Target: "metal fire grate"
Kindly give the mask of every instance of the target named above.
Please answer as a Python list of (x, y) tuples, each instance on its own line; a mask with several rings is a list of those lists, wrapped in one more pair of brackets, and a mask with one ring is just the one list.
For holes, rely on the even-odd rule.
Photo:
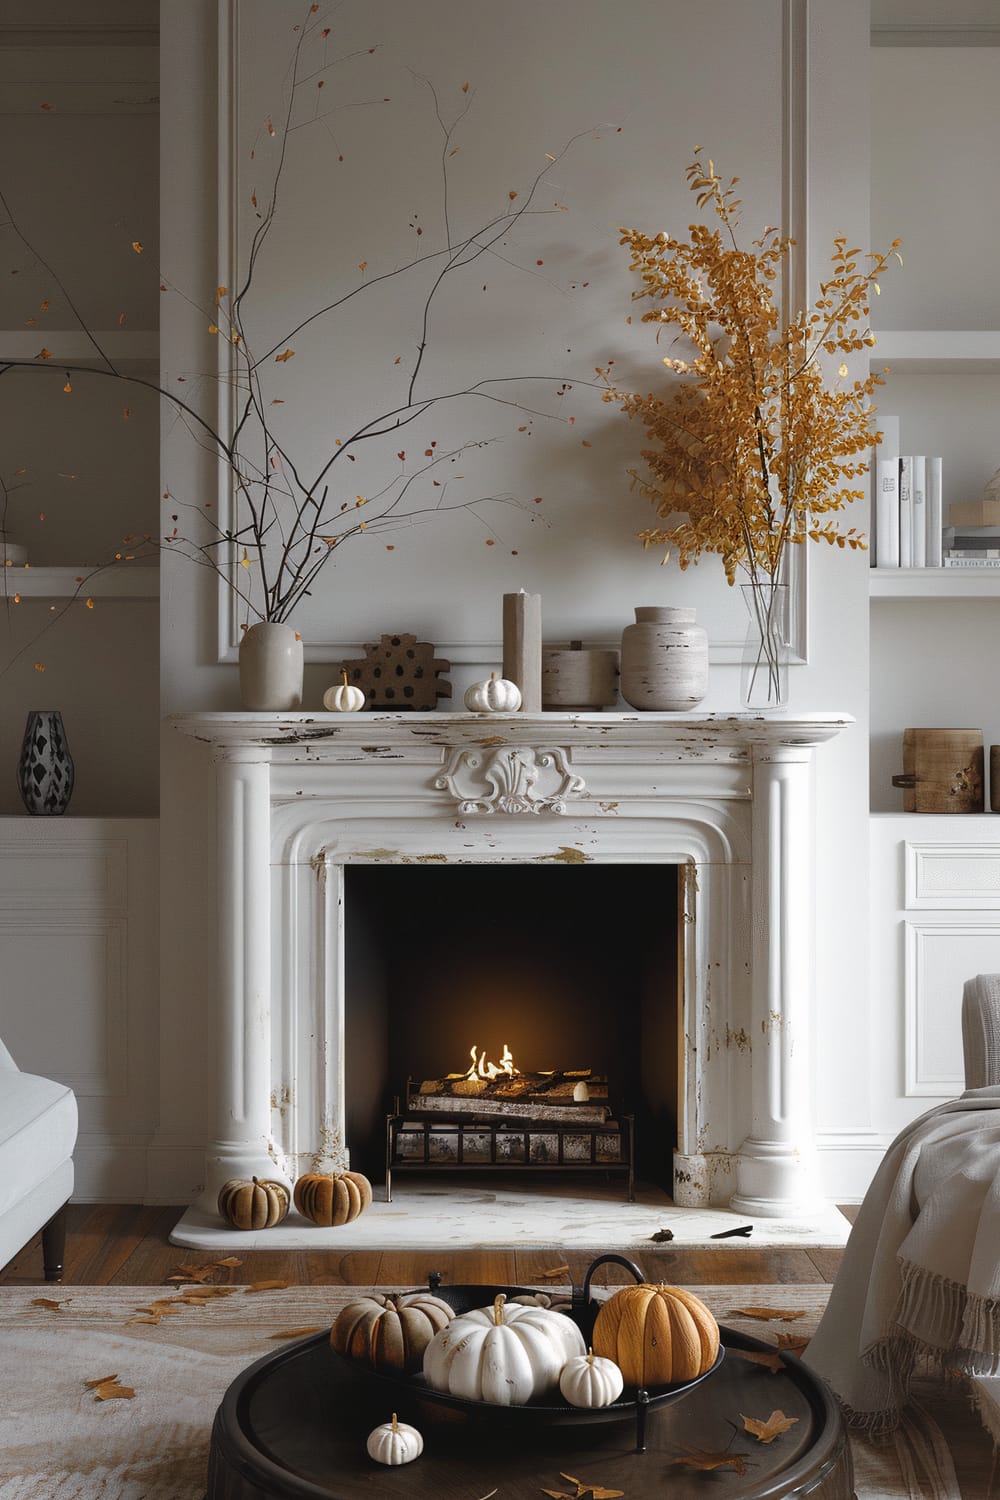
[(421, 1116), (419, 1095), (411, 1094), (408, 1084), (404, 1109), (398, 1099), (386, 1122), (386, 1192), (390, 1201), (393, 1174), (411, 1172), (558, 1172), (595, 1173), (625, 1177), (627, 1201), (634, 1200), (634, 1117), (623, 1112), (600, 1122), (570, 1122), (497, 1116), (451, 1115), (440, 1110)]

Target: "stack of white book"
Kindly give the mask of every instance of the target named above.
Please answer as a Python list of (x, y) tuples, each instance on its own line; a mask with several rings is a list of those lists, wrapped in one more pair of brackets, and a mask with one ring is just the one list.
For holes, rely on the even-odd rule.
[(951, 568), (1000, 568), (1000, 525), (952, 525), (945, 528), (943, 566)]
[(875, 564), (878, 568), (908, 569), (943, 566), (942, 461), (940, 456), (907, 455), (903, 456), (879, 456), (876, 461), (875, 520), (876, 549)]

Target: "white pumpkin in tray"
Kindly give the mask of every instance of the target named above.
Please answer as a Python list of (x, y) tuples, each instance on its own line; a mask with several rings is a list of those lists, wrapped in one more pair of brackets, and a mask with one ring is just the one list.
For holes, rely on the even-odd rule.
[(491, 1306), (460, 1314), (434, 1336), (424, 1352), (423, 1372), (431, 1388), (466, 1399), (501, 1405), (523, 1405), (535, 1398), (549, 1396), (558, 1391), (560, 1374), (569, 1359), (587, 1353), (581, 1330), (567, 1315), (537, 1306), (507, 1302), (503, 1293), (498, 1295)]

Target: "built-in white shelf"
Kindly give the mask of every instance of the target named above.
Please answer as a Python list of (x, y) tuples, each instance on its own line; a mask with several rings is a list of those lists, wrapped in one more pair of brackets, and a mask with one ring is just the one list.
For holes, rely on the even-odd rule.
[(984, 568), (961, 569), (943, 568), (899, 569), (874, 568), (869, 570), (869, 592), (871, 598), (894, 599), (934, 599), (956, 601), (967, 599), (994, 599), (1000, 597), (1000, 569)]
[(876, 333), (877, 342), (870, 354), (870, 364), (876, 369), (887, 363), (895, 370), (922, 370), (932, 372), (962, 371), (969, 372), (1000, 368), (1000, 330), (886, 330)]
[(159, 596), (159, 569), (155, 565), (121, 562), (96, 570), (92, 568), (15, 566), (0, 570), (0, 599), (12, 599), (16, 594), (23, 599), (70, 599), (76, 594), (83, 601), (89, 597), (105, 600), (118, 599), (131, 600), (154, 599)]
[[(58, 369), (62, 363), (100, 365), (102, 361), (90, 337), (80, 330), (50, 330), (40, 326), (28, 329), (0, 329), (0, 359), (39, 361)], [(158, 363), (159, 337), (155, 330), (95, 330), (94, 339), (116, 366), (140, 364), (154, 364)], [(51, 352), (51, 359), (43, 361), (38, 357), (43, 348)]]

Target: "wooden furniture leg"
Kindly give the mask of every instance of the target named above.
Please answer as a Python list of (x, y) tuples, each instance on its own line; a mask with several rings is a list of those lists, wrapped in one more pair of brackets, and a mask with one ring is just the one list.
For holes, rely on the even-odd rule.
[(42, 1229), (42, 1242), (44, 1274), (46, 1282), (61, 1282), (63, 1277), (68, 1203), (64, 1203), (61, 1207)]

